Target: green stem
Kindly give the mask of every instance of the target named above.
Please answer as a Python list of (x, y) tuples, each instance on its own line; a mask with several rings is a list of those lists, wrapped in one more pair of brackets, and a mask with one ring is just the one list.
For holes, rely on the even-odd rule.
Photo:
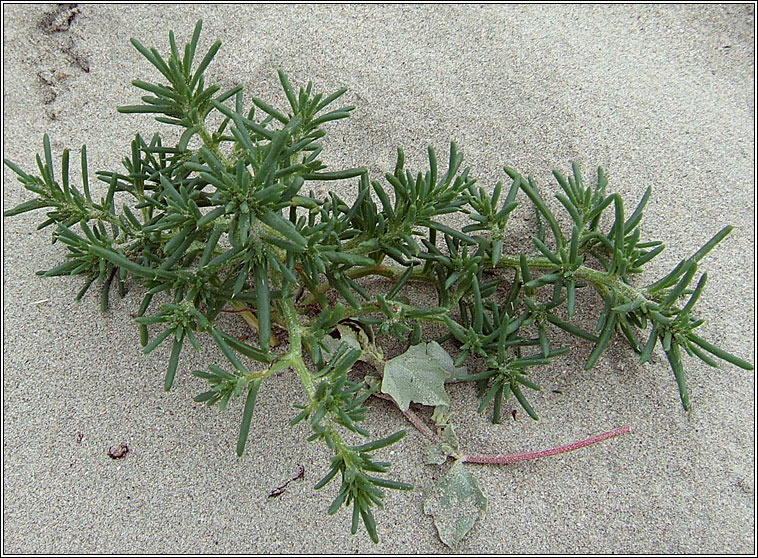
[[(391, 279), (398, 279), (404, 272), (395, 268), (379, 264), (375, 266), (358, 268), (350, 270), (347, 274), (351, 279), (357, 279), (369, 276), (380, 276)], [(327, 282), (320, 285), (317, 290), (306, 297), (301, 303), (302, 306), (306, 307), (313, 303), (318, 299), (319, 295), (323, 295), (334, 288)], [(423, 271), (415, 271), (411, 274), (410, 281), (431, 281)]]
[[(310, 402), (314, 403), (316, 388), (311, 374), (308, 370), (302, 357), (303, 327), (299, 322), (292, 298), (279, 301), (282, 315), (285, 319), (289, 333), (289, 339), (290, 345), (288, 355), (290, 364), (296, 371)], [(328, 427), (329, 433), (338, 454), (348, 462), (352, 453), (350, 449), (343, 441), (334, 423), (329, 420)]]
[[(593, 284), (596, 287), (605, 287), (611, 289), (629, 299), (630, 300), (635, 300), (640, 297), (645, 298), (645, 291), (638, 290), (623, 281), (617, 276), (581, 265), (573, 271), (574, 278), (581, 279)], [(556, 268), (555, 264), (545, 257), (531, 257), (526, 259), (529, 268), (542, 269), (547, 269), (552, 270)], [(502, 255), (497, 267), (502, 267), (518, 269), (520, 266), (519, 256), (508, 256)]]
[(207, 147), (215, 152), (214, 154), (219, 154), (218, 147), (212, 138), (204, 124), (205, 123), (198, 123), (199, 129), (199, 134), (203, 142)]
[(220, 151), (218, 142), (213, 140), (212, 135), (208, 132), (203, 119), (202, 121), (198, 114), (198, 119), (191, 122), (197, 128), (198, 132), (197, 132), (205, 146), (225, 164), (229, 164), (229, 160)]
[(303, 327), (299, 322), (293, 301), (290, 299), (282, 299), (279, 303), (281, 313), (285, 320), (286, 325), (289, 332), (289, 341), (290, 345), (288, 354), (291, 365), (297, 373), (301, 383), (310, 401), (313, 401), (316, 390), (313, 379), (304, 362), (302, 356)]
[[(584, 266), (580, 266), (573, 271), (574, 278), (589, 282), (602, 292), (604, 288), (611, 289), (631, 301), (646, 297), (646, 291), (637, 289), (626, 283), (616, 276)], [(391, 279), (399, 279), (405, 270), (388, 266), (378, 265), (377, 266), (352, 270), (349, 274), (352, 279), (373, 275), (377, 275)], [(529, 268), (550, 270), (555, 269), (555, 264), (545, 257), (530, 257), (526, 260)], [(502, 255), (497, 267), (519, 269), (520, 261), (518, 256), (510, 256)], [(428, 275), (419, 270), (411, 275), (410, 280), (432, 282)], [(327, 292), (331, 288), (328, 284), (324, 284), (319, 287), (319, 292)], [(306, 300), (316, 298), (311, 295)]]

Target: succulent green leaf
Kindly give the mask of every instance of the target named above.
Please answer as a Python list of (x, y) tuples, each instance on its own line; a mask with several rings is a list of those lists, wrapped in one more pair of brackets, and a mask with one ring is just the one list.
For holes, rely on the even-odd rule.
[(259, 387), (260, 387), (261, 380), (255, 380), (250, 383), (247, 396), (238, 438), (237, 448), (236, 449), (238, 457), (242, 456), (248, 437), (250, 429), (252, 417)]

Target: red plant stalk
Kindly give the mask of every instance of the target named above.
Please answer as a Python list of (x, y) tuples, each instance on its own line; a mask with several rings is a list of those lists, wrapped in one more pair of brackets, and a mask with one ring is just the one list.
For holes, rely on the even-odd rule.
[(462, 457), (464, 462), (486, 464), (504, 464), (515, 463), (521, 461), (536, 459), (573, 451), (617, 436), (631, 432), (631, 426), (627, 425), (617, 429), (599, 434), (586, 439), (550, 449), (545, 450), (503, 455), (474, 455)]
[(436, 439), (435, 433), (428, 427), (424, 423), (415, 413), (409, 409), (407, 411), (403, 411), (394, 399), (390, 395), (379, 392), (372, 394), (378, 398), (390, 401), (398, 407), (409, 422), (420, 432), (428, 438), (432, 440)]
[[(503, 455), (470, 455), (461, 457), (463, 462), (485, 464), (508, 464), (528, 460), (532, 460), (569, 452), (621, 435), (631, 432), (631, 425), (627, 425), (617, 429), (599, 434), (586, 439), (550, 449), (544, 450)], [(418, 430), (429, 439), (434, 440), (438, 439), (432, 430), (412, 411), (408, 409), (407, 411), (402, 411), (407, 420)], [(373, 396), (393, 402), (399, 408), (393, 397), (383, 393), (374, 393)]]

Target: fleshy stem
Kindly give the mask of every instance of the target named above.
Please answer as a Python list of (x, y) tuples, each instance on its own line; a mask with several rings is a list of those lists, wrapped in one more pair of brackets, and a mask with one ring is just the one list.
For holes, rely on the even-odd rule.
[[(617, 276), (582, 265), (572, 271), (574, 278), (588, 281), (602, 291), (605, 288), (615, 291), (632, 301), (641, 298), (647, 299), (645, 290), (636, 288), (626, 283)], [(354, 279), (374, 275), (380, 276), (391, 279), (397, 279), (402, 276), (403, 270), (389, 266), (377, 265), (378, 266), (357, 269), (347, 274)], [(526, 260), (529, 268), (540, 269), (555, 269), (555, 264), (543, 257), (531, 257)], [(497, 267), (520, 269), (519, 257), (502, 255)], [(411, 274), (410, 281), (432, 281), (428, 276), (420, 270)], [(304, 305), (310, 304), (316, 300), (316, 296), (312, 294), (302, 301)], [(319, 286), (319, 293), (328, 291), (331, 287), (327, 282)]]
[(473, 455), (463, 456), (463, 462), (485, 464), (507, 464), (547, 457), (572, 451), (624, 434), (631, 432), (631, 426), (627, 425), (617, 429), (599, 434), (583, 440), (546, 450), (534, 451), (515, 454), (501, 455)]
[[(375, 266), (358, 268), (348, 271), (346, 275), (352, 279), (357, 279), (369, 276), (380, 276), (391, 279), (396, 279), (402, 274), (392, 267), (379, 264)], [(319, 295), (322, 295), (334, 288), (327, 282), (320, 285), (316, 291), (308, 295), (300, 304), (305, 308), (316, 301)], [(426, 275), (419, 268), (419, 271), (414, 271), (408, 280), (415, 281), (426, 280)]]
[[(573, 276), (578, 279), (583, 279), (597, 286), (603, 286), (619, 292), (629, 299), (634, 300), (644, 296), (645, 293), (624, 282), (615, 275), (600, 271), (581, 265), (572, 271)], [(554, 269), (556, 265), (546, 258), (542, 257), (533, 257), (525, 259), (529, 268), (546, 269)], [(497, 267), (505, 267), (518, 269), (520, 265), (519, 257), (515, 256), (508, 256), (502, 255)]]
[(227, 160), (221, 152), (217, 141), (214, 141), (205, 124), (205, 121), (198, 116), (195, 118), (191, 117), (192, 123), (205, 146), (215, 154), (221, 160), (226, 162)]
[(283, 299), (279, 305), (289, 331), (289, 352), (288, 352), (290, 363), (297, 373), (301, 383), (310, 401), (314, 399), (316, 389), (312, 377), (305, 364), (302, 358), (302, 327), (298, 319), (293, 303), (290, 299)]
[[(296, 310), (292, 299), (281, 299), (279, 305), (289, 331), (289, 349), (288, 356), (290, 364), (296, 371), (310, 402), (314, 401), (316, 393), (316, 388), (311, 374), (308, 370), (302, 357), (302, 336), (303, 328), (298, 319)], [(329, 422), (328, 427), (330, 436), (338, 453), (348, 462), (351, 458), (352, 452), (343, 441), (333, 423)]]

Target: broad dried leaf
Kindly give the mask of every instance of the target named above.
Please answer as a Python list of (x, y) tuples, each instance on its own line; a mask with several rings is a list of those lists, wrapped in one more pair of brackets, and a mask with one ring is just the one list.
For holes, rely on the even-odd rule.
[(447, 424), (441, 435), (443, 441), (440, 443), (430, 444), (424, 448), (423, 457), (423, 462), (428, 465), (441, 465), (445, 463), (450, 456), (455, 457), (456, 459), (460, 457), (460, 444), (452, 424)]
[(454, 364), (454, 360), (444, 348), (436, 342), (431, 342), (427, 344), (427, 355), (432, 358), (443, 368), (450, 372), (450, 376), (447, 381), (450, 381), (466, 374), (467, 370), (465, 366), (457, 367)]
[(361, 349), (361, 344), (355, 331), (351, 328), (342, 324), (338, 324), (336, 328), (340, 335), (339, 340), (329, 335), (325, 335), (322, 340), (322, 343), (328, 348), (328, 352), (324, 350), (324, 356), (327, 361), (331, 356), (339, 347), (343, 342), (351, 348)]
[(461, 369), (454, 366), (452, 359), (444, 349), (436, 342), (418, 344), (411, 347), (404, 353), (386, 362), (381, 390), (385, 394), (391, 395), (402, 411), (407, 411), (411, 402), (448, 409), (450, 400), (444, 388), (445, 381), (455, 375), (461, 374)]
[(426, 499), (424, 503), (424, 513), (433, 516), (436, 529), (442, 542), (450, 548), (455, 548), (465, 536), (473, 527), (477, 520), (484, 516), (487, 505), (487, 499), (479, 488), (476, 481), (468, 472), (461, 461), (456, 461), (446, 476), (436, 485), (434, 490)]
[(340, 335), (339, 340), (329, 335), (325, 335), (322, 340), (323, 345), (327, 348), (323, 352), (324, 359), (329, 361), (331, 356), (339, 347), (343, 343), (347, 344), (350, 348), (362, 349), (363, 353), (359, 359), (375, 366), (381, 363), (383, 356), (382, 350), (373, 343), (362, 329), (357, 329), (344, 324), (337, 324), (336, 329)]
[(441, 465), (446, 462), (449, 454), (443, 448), (442, 444), (430, 444), (423, 449), (423, 463), (426, 465)]
[(460, 451), (460, 443), (456, 433), (452, 424), (447, 424), (444, 429), (442, 433), (442, 438), (444, 442), (443, 447), (449, 452), (448, 455), (457, 455)]

